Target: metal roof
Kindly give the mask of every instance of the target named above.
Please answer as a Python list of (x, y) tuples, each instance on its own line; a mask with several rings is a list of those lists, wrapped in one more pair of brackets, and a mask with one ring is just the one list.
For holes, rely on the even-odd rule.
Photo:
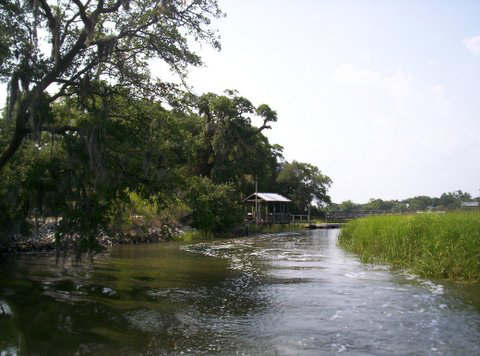
[(254, 193), (245, 199), (245, 201), (255, 202), (255, 195), (257, 195), (257, 199), (260, 201), (273, 202), (291, 202), (291, 200), (279, 194), (275, 193)]

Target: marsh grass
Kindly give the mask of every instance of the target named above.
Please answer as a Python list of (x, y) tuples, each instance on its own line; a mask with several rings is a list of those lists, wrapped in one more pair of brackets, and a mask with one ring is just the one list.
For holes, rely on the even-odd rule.
[(350, 222), (342, 229), (339, 239), (339, 244), (348, 251), (359, 255), (362, 261), (368, 263), (386, 263), (399, 267), (406, 268), (419, 275), (430, 278), (451, 279), (472, 282), (480, 282), (480, 212), (451, 212), (443, 214), (419, 214), (396, 216), (374, 216), (355, 220)]

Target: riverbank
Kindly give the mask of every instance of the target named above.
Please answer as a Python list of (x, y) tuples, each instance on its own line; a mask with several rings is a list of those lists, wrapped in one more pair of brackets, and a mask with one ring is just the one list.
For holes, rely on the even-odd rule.
[(480, 282), (480, 212), (452, 212), (444, 214), (418, 214), (403, 216), (374, 216), (351, 221), (343, 228), (339, 237), (339, 244), (348, 251), (359, 255), (362, 261), (366, 263), (384, 263), (407, 269), (423, 277), (471, 282)]
[[(185, 226), (172, 224), (154, 224), (146, 225), (137, 223), (130, 226), (128, 230), (124, 231), (112, 231), (109, 233), (102, 233), (98, 238), (98, 242), (101, 250), (105, 250), (107, 247), (119, 244), (140, 244), (173, 241), (193, 242), (218, 238), (233, 238), (258, 235), (268, 233), (275, 233), (304, 230), (308, 225), (302, 224), (263, 225), (261, 226), (249, 225), (247, 230), (246, 226), (241, 226), (229, 233), (208, 233)], [(53, 222), (39, 222), (37, 226), (32, 229), (32, 233), (27, 236), (16, 236), (9, 242), (0, 246), (0, 253), (8, 254), (35, 253), (45, 254), (56, 252), (55, 233), (57, 224)]]
[[(153, 224), (149, 225), (137, 224), (132, 224), (126, 231), (120, 231), (103, 232), (97, 239), (101, 249), (105, 249), (110, 246), (118, 244), (137, 244), (161, 242), (170, 241), (191, 230), (180, 225), (168, 224)], [(51, 253), (56, 251), (55, 233), (57, 225), (55, 222), (39, 222), (36, 226), (32, 228), (31, 233), (27, 236), (16, 235), (9, 241), (0, 246), (0, 253), (8, 254), (25, 253)], [(71, 238), (75, 241), (75, 235)]]

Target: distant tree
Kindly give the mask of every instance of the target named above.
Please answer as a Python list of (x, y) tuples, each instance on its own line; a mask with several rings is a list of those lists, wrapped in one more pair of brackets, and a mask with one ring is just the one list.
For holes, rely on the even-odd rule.
[(428, 209), (429, 208), (434, 206), (434, 199), (428, 196), (417, 196), (415, 197), (406, 199), (402, 202), (408, 204), (408, 209), (414, 211), (424, 211)]
[(348, 201), (343, 201), (342, 203), (338, 204), (335, 210), (344, 211), (352, 211), (359, 210), (361, 205), (353, 203), (351, 200), (346, 200)]
[(374, 198), (370, 199), (368, 203), (364, 204), (362, 207), (363, 210), (383, 210), (387, 211), (392, 210), (396, 206), (396, 202), (392, 201), (385, 201), (381, 199), (372, 199)]
[(458, 190), (453, 192), (443, 193), (440, 197), (438, 201), (438, 204), (442, 207), (448, 209), (454, 209), (460, 207), (462, 202), (467, 202), (472, 200), (472, 198), (470, 194), (466, 192), (462, 192), (461, 190)]
[(308, 206), (312, 203), (322, 206), (331, 202), (331, 198), (327, 193), (332, 181), (329, 177), (323, 174), (317, 167), (307, 163), (302, 163), (294, 160), (292, 163), (284, 162), (281, 167), (277, 180), (280, 192), (290, 198), (298, 211), (303, 212), (307, 210)]

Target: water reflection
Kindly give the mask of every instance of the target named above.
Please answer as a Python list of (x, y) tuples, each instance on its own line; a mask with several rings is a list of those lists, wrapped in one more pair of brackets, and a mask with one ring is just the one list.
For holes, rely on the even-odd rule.
[(350, 352), (360, 354), (478, 354), (480, 334), (479, 287), (437, 283), (420, 279), (400, 271), (392, 272), (384, 266), (364, 265), (336, 246), (337, 231), (315, 231), (298, 234), (269, 235), (188, 245), (160, 244), (115, 247), (108, 256), (98, 258), (93, 265), (70, 268), (57, 267), (53, 258), (26, 256), (5, 261), (0, 266), (0, 350), (7, 354), (103, 354), (112, 352), (154, 354), (231, 354), (312, 355)]

